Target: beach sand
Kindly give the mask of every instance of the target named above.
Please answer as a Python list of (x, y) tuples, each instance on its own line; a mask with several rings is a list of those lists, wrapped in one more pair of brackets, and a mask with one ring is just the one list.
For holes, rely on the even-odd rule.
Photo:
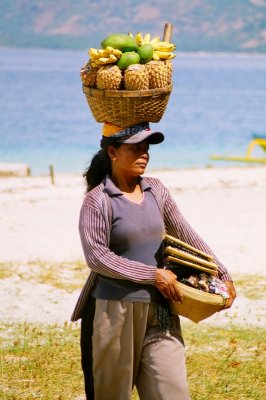
[[(265, 276), (266, 264), (264, 252), (266, 233), (266, 167), (224, 167), (199, 169), (147, 171), (146, 175), (157, 177), (169, 188), (182, 213), (194, 228), (206, 241), (229, 270), (233, 278), (245, 275)], [(52, 185), (48, 176), (36, 176), (21, 178), (0, 178), (0, 262), (7, 270), (11, 262), (19, 267), (39, 260), (47, 262), (62, 262), (74, 263), (78, 260), (84, 260), (78, 232), (79, 212), (85, 190), (83, 179), (77, 174), (55, 175), (55, 184)], [(61, 289), (56, 289), (48, 284), (35, 283), (21, 278), (19, 273), (0, 280), (0, 297), (5, 299), (5, 305), (1, 305), (1, 320), (7, 320), (52, 323), (68, 321), (80, 290), (69, 293)], [(243, 295), (238, 298), (230, 311), (207, 319), (215, 323), (231, 322), (233, 316), (237, 316), (235, 322), (240, 323), (244, 321), (261, 325), (265, 323), (265, 314), (262, 309), (266, 299), (249, 300)]]

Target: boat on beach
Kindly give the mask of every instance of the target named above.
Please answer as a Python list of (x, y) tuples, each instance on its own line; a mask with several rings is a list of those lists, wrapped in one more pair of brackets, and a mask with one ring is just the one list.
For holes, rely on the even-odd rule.
[(258, 146), (262, 148), (265, 153), (266, 153), (266, 135), (258, 135), (254, 134), (253, 136), (252, 134), (252, 139), (248, 145), (245, 156), (229, 156), (211, 155), (210, 158), (211, 160), (224, 161), (249, 162), (247, 163), (266, 163), (266, 157), (256, 157), (252, 156), (252, 152), (254, 151), (254, 148)]

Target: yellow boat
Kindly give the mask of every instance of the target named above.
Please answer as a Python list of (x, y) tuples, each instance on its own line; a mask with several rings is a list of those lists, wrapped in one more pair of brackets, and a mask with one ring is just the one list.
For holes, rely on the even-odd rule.
[(211, 155), (210, 158), (211, 160), (232, 161), (240, 162), (259, 163), (266, 163), (266, 157), (252, 157), (252, 153), (255, 147), (260, 146), (266, 153), (266, 136), (262, 135), (253, 135), (253, 139), (250, 142), (247, 148), (247, 150), (245, 156), (229, 156)]

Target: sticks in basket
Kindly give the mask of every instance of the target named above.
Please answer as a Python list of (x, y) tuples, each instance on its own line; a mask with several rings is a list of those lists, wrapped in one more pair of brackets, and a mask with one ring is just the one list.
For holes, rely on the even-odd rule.
[(226, 300), (225, 291), (222, 295), (223, 288), (218, 285), (219, 280), (216, 276), (218, 275), (218, 266), (214, 263), (213, 256), (202, 251), (184, 242), (169, 235), (165, 235), (163, 239), (165, 261), (167, 262), (167, 267), (177, 275), (179, 289), (183, 292), (184, 297), (181, 303), (170, 300), (169, 304), (172, 314), (181, 315), (195, 322), (198, 322), (209, 317), (216, 312), (222, 309)]
[(177, 266), (189, 267), (199, 271), (204, 272), (216, 276), (218, 273), (218, 266), (213, 261), (213, 256), (203, 252), (188, 244), (184, 242), (169, 235), (165, 235), (163, 239), (164, 247), (164, 252), (165, 258), (167, 262), (175, 264)]

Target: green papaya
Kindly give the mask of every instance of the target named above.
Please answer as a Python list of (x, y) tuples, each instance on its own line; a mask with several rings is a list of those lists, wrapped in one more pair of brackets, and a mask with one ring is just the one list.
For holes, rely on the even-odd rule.
[(133, 51), (131, 52), (124, 52), (121, 56), (117, 63), (117, 66), (122, 70), (128, 69), (127, 68), (128, 66), (134, 64), (138, 64), (140, 60), (139, 54)]
[(152, 60), (153, 56), (153, 54), (154, 50), (152, 45), (148, 44), (144, 44), (144, 45), (139, 46), (137, 51), (140, 57), (140, 64), (145, 64), (151, 60)]
[(128, 34), (123, 34), (115, 33), (106, 37), (101, 43), (101, 47), (104, 49), (108, 46), (110, 46), (123, 52), (136, 51), (138, 47), (135, 41), (135, 39)]

